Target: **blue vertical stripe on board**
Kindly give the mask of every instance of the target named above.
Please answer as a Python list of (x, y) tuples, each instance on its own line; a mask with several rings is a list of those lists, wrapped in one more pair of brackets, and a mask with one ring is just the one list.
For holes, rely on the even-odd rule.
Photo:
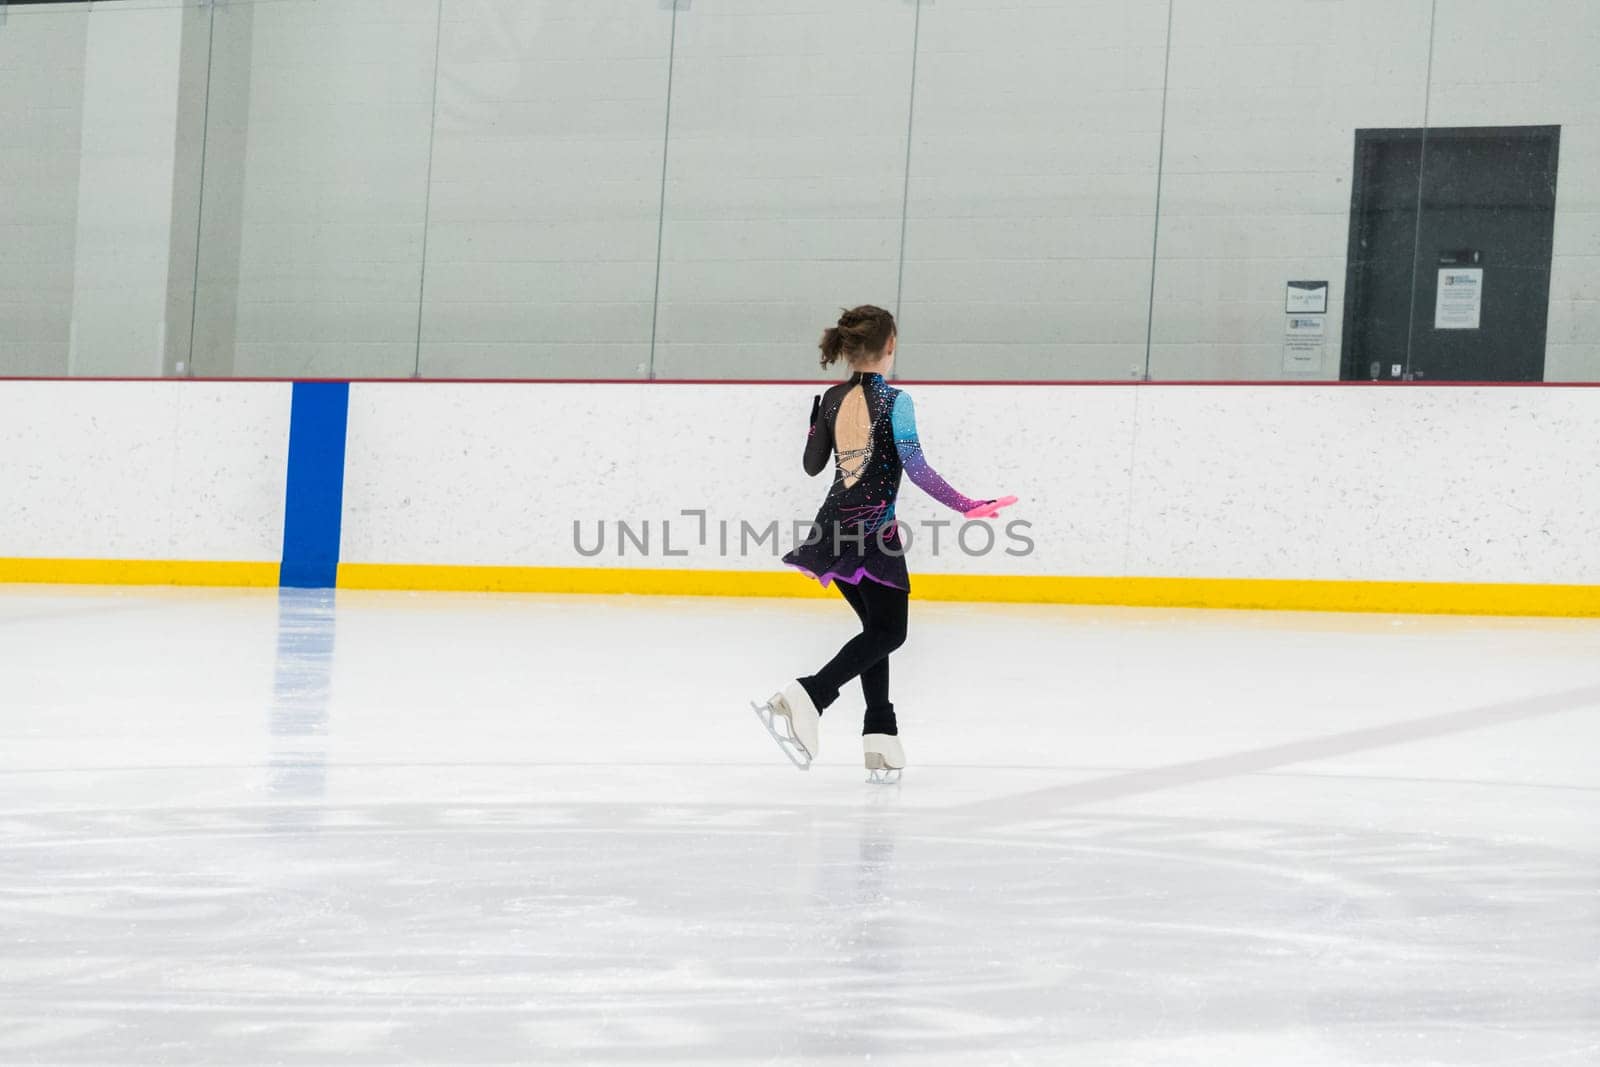
[(289, 444), (284, 539), (279, 585), (283, 587), (334, 588), (339, 558), (349, 385), (345, 382), (295, 382), (293, 388)]

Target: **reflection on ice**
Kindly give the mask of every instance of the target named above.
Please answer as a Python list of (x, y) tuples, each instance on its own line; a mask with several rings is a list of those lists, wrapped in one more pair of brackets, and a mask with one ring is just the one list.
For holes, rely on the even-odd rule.
[(326, 745), (334, 656), (335, 624), (335, 591), (283, 588), (278, 593), (278, 628), (272, 702), (269, 714), (269, 734), (273, 742), (268, 793), (285, 800), (314, 800), (324, 796), (326, 783)]

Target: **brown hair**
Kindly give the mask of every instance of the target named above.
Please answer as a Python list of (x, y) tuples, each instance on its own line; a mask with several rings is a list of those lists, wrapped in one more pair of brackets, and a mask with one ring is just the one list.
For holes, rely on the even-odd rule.
[(819, 343), (822, 367), (828, 367), (843, 357), (853, 362), (864, 357), (871, 358), (882, 352), (897, 331), (893, 315), (885, 309), (871, 305), (862, 305), (842, 312), (837, 325), (825, 330)]

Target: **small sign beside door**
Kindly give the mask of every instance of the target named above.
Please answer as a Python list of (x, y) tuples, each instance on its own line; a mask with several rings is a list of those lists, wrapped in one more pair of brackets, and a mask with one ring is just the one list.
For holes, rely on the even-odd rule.
[(1438, 278), (1435, 330), (1480, 330), (1483, 293), (1484, 269), (1480, 267), (1440, 267)]
[(1329, 286), (1328, 281), (1288, 281), (1286, 289), (1286, 313), (1291, 315), (1298, 314), (1320, 315), (1327, 312)]

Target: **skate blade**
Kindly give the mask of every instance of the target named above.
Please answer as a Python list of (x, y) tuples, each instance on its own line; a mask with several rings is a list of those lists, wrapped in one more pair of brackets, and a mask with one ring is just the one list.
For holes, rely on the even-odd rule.
[[(787, 716), (780, 716), (768, 704), (758, 704), (752, 700), (751, 708), (788, 759), (801, 771), (808, 771), (813, 758), (793, 733)], [(780, 732), (777, 728), (774, 719), (783, 719), (784, 731)]]
[(867, 784), (899, 784), (902, 768), (892, 768), (887, 765), (881, 753), (873, 752), (865, 754), (865, 766), (868, 771)]

